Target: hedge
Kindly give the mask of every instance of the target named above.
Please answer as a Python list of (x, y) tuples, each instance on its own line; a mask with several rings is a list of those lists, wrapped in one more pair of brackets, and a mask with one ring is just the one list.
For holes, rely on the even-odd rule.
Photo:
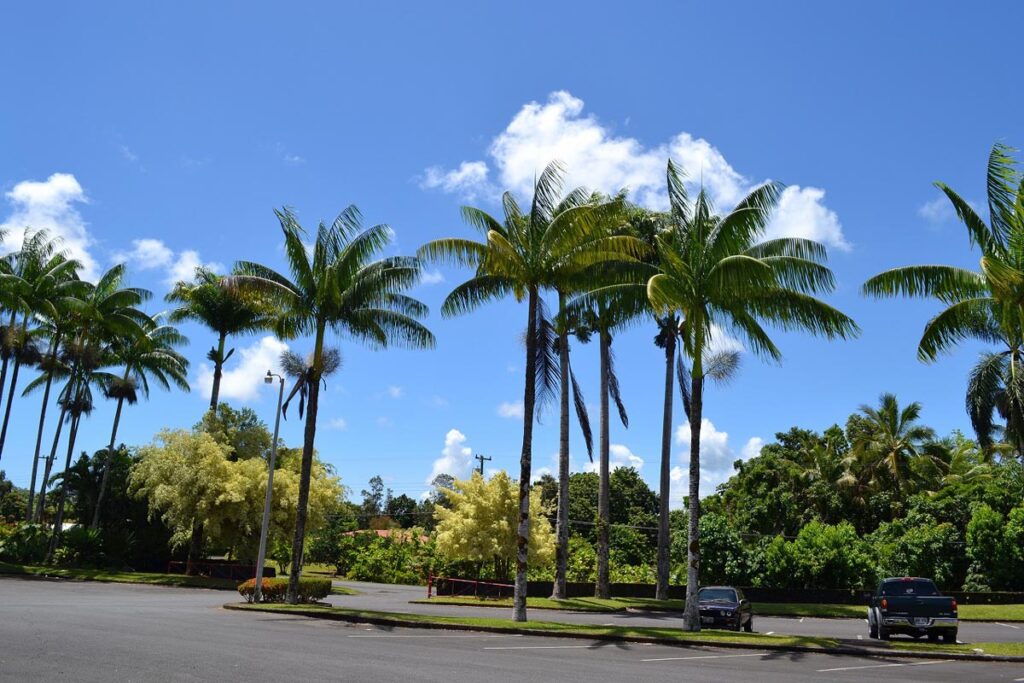
[[(298, 589), (298, 602), (303, 603), (315, 603), (329, 595), (332, 588), (332, 583), (330, 579), (318, 578), (300, 578)], [(262, 602), (285, 602), (289, 578), (263, 578), (262, 583)], [(253, 601), (255, 589), (255, 579), (250, 579), (238, 585), (238, 592), (249, 602)]]

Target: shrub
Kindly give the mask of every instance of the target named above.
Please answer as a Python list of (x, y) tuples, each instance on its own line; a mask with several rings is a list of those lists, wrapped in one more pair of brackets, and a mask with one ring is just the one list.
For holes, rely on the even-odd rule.
[[(330, 579), (316, 578), (299, 578), (298, 599), (300, 603), (311, 603), (316, 602), (330, 595), (332, 585)], [(289, 580), (286, 576), (282, 578), (263, 578), (261, 586), (262, 602), (285, 602)], [(249, 579), (238, 586), (239, 593), (249, 602), (253, 601), (255, 589), (255, 579)]]
[(46, 555), (49, 541), (49, 534), (42, 525), (24, 523), (0, 542), (0, 560), (23, 564), (32, 564), (42, 562)]
[(103, 551), (103, 539), (99, 530), (86, 528), (81, 526), (75, 526), (65, 532), (62, 537), (62, 546), (55, 552), (54, 560), (57, 565), (68, 567), (98, 567), (106, 564), (106, 557)]

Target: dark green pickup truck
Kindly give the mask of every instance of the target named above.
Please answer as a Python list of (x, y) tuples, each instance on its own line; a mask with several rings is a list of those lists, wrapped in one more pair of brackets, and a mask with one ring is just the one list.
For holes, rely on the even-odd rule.
[(930, 641), (936, 641), (941, 637), (946, 643), (956, 643), (958, 627), (957, 604), (955, 598), (942, 596), (932, 580), (912, 577), (886, 578), (881, 581), (872, 599), (868, 614), (869, 633), (871, 638), (888, 640), (891, 634), (905, 634), (916, 638), (927, 636)]

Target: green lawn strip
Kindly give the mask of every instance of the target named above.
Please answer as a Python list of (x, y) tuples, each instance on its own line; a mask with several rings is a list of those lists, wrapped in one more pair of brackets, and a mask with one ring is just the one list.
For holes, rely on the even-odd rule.
[[(614, 598), (606, 600), (588, 597), (559, 600), (531, 596), (528, 600), (528, 608), (586, 612), (615, 612), (627, 609), (641, 609), (655, 611), (682, 611), (686, 602), (682, 600), (659, 601), (647, 598)], [(866, 618), (866, 606), (833, 604), (776, 603), (753, 603), (754, 615), (831, 618)], [(1015, 622), (1024, 621), (1024, 605), (1015, 604), (1011, 605), (959, 605), (959, 618), (964, 621), (992, 621)], [(495, 607), (512, 607), (512, 598), (482, 598), (471, 596), (437, 596), (430, 599), (412, 600), (413, 604), (438, 604)]]
[(0, 562), (0, 574), (8, 574), (28, 576), (52, 577), (75, 580), (187, 587), (193, 587), (236, 590), (239, 582), (234, 580), (172, 574), (136, 572), (123, 572), (104, 570), (82, 569), (73, 569), (20, 565)]
[(354, 589), (342, 586), (333, 585), (331, 591), (332, 594), (337, 595), (350, 596), (359, 594), (359, 591)]

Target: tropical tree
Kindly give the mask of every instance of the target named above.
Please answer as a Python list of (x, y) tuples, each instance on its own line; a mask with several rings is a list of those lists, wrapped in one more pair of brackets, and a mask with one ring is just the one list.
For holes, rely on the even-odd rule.
[(188, 361), (174, 349), (189, 342), (174, 326), (161, 324), (161, 315), (141, 321), (141, 335), (114, 339), (109, 347), (115, 361), (125, 367), (122, 376), (111, 379), (104, 388), (105, 397), (116, 401), (115, 414), (108, 447), (102, 468), (102, 476), (90, 528), (98, 529), (102, 506), (107, 489), (111, 459), (115, 448), (117, 433), (124, 404), (134, 405), (140, 396), (149, 397), (149, 378), (165, 389), (170, 390), (172, 384), (184, 391), (190, 391), (187, 379)]
[(274, 325), (279, 336), (290, 338), (301, 334), (314, 336), (314, 348), (301, 383), (305, 390), (305, 426), (291, 571), (289, 577), (288, 601), (296, 603), (306, 529), (308, 496), (315, 441), (320, 388), (329, 354), (325, 344), (328, 330), (348, 336), (376, 348), (386, 348), (390, 345), (432, 349), (435, 337), (417, 320), (427, 314), (427, 307), (403, 292), (419, 281), (421, 266), (415, 257), (388, 257), (371, 260), (390, 243), (392, 231), (383, 223), (364, 230), (358, 208), (350, 205), (330, 225), (320, 222), (311, 250), (304, 243), (306, 233), (288, 208), (276, 212), (285, 239), (285, 253), (291, 273), (290, 279), (268, 267), (252, 262), (240, 262), (225, 283), (229, 289), (259, 297), (281, 312)]
[(696, 592), (699, 586), (700, 440), (703, 415), (703, 395), (706, 379), (726, 380), (736, 372), (738, 355), (727, 350), (715, 350), (714, 326), (736, 333), (755, 354), (778, 361), (782, 355), (762, 325), (766, 323), (788, 330), (803, 330), (830, 338), (846, 338), (859, 332), (853, 320), (812, 295), (833, 289), (835, 279), (825, 264), (825, 247), (811, 240), (784, 238), (762, 241), (764, 230), (779, 197), (781, 186), (770, 182), (755, 189), (725, 216), (716, 216), (706, 191), (702, 187), (691, 206), (680, 172), (670, 160), (667, 173), (668, 193), (671, 205), (670, 229), (657, 236), (657, 270), (646, 282), (647, 296), (659, 317), (677, 316), (680, 321), (679, 337), (690, 366), (683, 368), (688, 386), (687, 398), (690, 435), (687, 601), (684, 629), (700, 630)]
[(190, 282), (178, 282), (166, 297), (167, 301), (178, 305), (169, 315), (168, 322), (175, 324), (187, 321), (197, 322), (217, 333), (217, 344), (206, 354), (214, 367), (210, 404), (210, 410), (216, 410), (218, 406), (223, 367), (234, 351), (233, 347), (225, 352), (226, 340), (230, 336), (254, 333), (269, 328), (272, 313), (256, 297), (248, 296), (237, 290), (223, 286), (224, 276), (220, 276), (207, 268), (201, 266), (196, 268), (194, 281)]
[(1024, 378), (1022, 374), (1022, 353), (1024, 349), (1024, 184), (1010, 148), (997, 143), (991, 150), (987, 165), (988, 225), (965, 199), (944, 183), (934, 183), (947, 197), (967, 231), (970, 245), (981, 250), (980, 271), (941, 265), (925, 265), (894, 268), (870, 278), (863, 286), (863, 293), (877, 297), (905, 296), (937, 299), (945, 308), (927, 323), (918, 346), (917, 357), (924, 362), (931, 362), (963, 341), (973, 339), (1000, 346), (999, 352), (984, 352), (970, 373), (966, 395), (966, 407), (981, 447), (990, 448), (999, 435), (994, 416), (996, 412), (1006, 421), (1002, 436), (1020, 454), (1024, 454)]
[(923, 447), (935, 439), (935, 432), (930, 428), (918, 423), (922, 404), (914, 401), (901, 409), (895, 394), (885, 393), (880, 396), (878, 408), (862, 404), (860, 408), (863, 417), (852, 439), (852, 450), (855, 456), (861, 456), (866, 460), (869, 470), (893, 485), (898, 501), (913, 491), (915, 483), (915, 460), (925, 458), (939, 460)]
[[(447, 317), (469, 312), (486, 302), (512, 295), (518, 303), (527, 300), (523, 436), (520, 462), (518, 543), (513, 615), (515, 621), (526, 621), (526, 590), (530, 520), (529, 504), (532, 458), (533, 419), (537, 414), (538, 398), (542, 404), (553, 392), (554, 384), (560, 372), (551, 352), (552, 325), (548, 319), (542, 297), (543, 290), (564, 288), (564, 274), (578, 272), (597, 263), (628, 254), (642, 252), (642, 245), (633, 237), (607, 234), (608, 222), (602, 219), (585, 192), (579, 190), (562, 199), (563, 171), (560, 164), (553, 162), (546, 167), (536, 180), (529, 212), (524, 213), (510, 191), (502, 196), (504, 218), (500, 221), (479, 208), (463, 207), (462, 214), (465, 221), (481, 232), (483, 241), (447, 237), (428, 243), (420, 249), (420, 256), (475, 268), (474, 276), (453, 290), (442, 305), (442, 314)], [(567, 340), (559, 346), (560, 353), (569, 353)], [(567, 488), (560, 483), (560, 493), (565, 494)]]

